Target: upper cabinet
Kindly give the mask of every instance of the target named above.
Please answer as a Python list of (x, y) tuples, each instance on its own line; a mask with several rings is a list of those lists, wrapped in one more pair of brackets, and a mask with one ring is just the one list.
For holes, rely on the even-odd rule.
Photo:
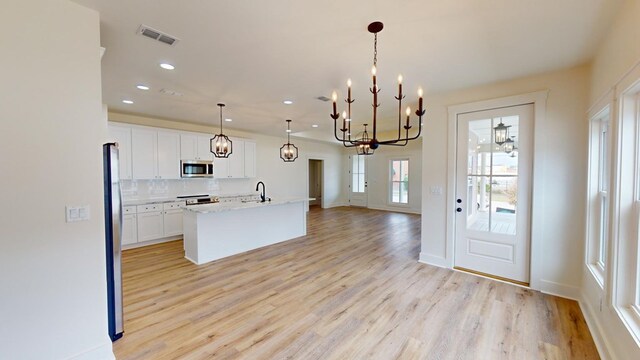
[(210, 151), (210, 141), (211, 135), (202, 133), (190, 133), (150, 127), (115, 123), (109, 123), (109, 140), (119, 143), (120, 157), (120, 176), (122, 180), (137, 179), (180, 179), (180, 160), (205, 160), (214, 162), (214, 178), (256, 178), (256, 143), (250, 139), (232, 138), (233, 146), (233, 151), (229, 158), (215, 158)]
[(133, 179), (180, 179), (180, 166), (179, 162), (180, 140), (178, 133), (166, 131), (158, 131), (151, 128), (132, 128), (132, 167)]
[(119, 167), (120, 179), (124, 180), (128, 180), (132, 179), (131, 153), (131, 128), (122, 126), (113, 125), (109, 125), (108, 130), (108, 141), (117, 143), (119, 152)]
[(231, 138), (232, 144), (232, 154), (227, 158), (214, 158), (214, 178), (252, 178), (256, 176), (256, 163), (255, 159), (256, 153), (256, 143), (250, 140), (235, 138)]
[(180, 160), (206, 160), (210, 161), (213, 160), (213, 155), (210, 151), (210, 136), (206, 135), (186, 134), (180, 134)]

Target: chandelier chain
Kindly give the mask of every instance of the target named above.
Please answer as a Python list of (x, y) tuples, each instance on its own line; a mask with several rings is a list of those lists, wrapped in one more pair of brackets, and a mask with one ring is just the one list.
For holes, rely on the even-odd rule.
[(374, 36), (374, 62), (373, 60), (374, 66), (377, 66), (377, 33), (375, 33)]

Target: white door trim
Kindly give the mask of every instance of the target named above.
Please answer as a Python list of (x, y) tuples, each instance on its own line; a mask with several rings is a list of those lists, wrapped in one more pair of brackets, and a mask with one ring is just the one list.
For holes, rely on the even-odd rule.
[(533, 131), (533, 157), (531, 187), (531, 233), (530, 288), (541, 290), (542, 266), (542, 242), (544, 235), (544, 223), (543, 219), (544, 201), (541, 191), (536, 191), (543, 173), (542, 159), (538, 159), (535, 155), (535, 149), (543, 149), (542, 138), (535, 135), (542, 133), (542, 127), (545, 123), (546, 113), (546, 103), (549, 90), (543, 90), (524, 94), (463, 104), (448, 106), (448, 113), (447, 189), (446, 224), (446, 245), (444, 262), (449, 269), (454, 267), (455, 205), (456, 157), (457, 159), (456, 139), (457, 133), (456, 129), (458, 114), (529, 104), (533, 104), (534, 108)]
[[(326, 196), (324, 196), (324, 187), (326, 183), (326, 178), (325, 176), (326, 172), (325, 166), (327, 159), (324, 155), (314, 154), (309, 154), (304, 157), (305, 165), (304, 164), (305, 172), (305, 183), (306, 181), (305, 190), (305, 197), (308, 197), (309, 191), (309, 160), (317, 160), (322, 161), (322, 179), (323, 193), (321, 199), (321, 203), (320, 205), (322, 209), (326, 209)], [(306, 210), (309, 211), (309, 201), (306, 201)]]

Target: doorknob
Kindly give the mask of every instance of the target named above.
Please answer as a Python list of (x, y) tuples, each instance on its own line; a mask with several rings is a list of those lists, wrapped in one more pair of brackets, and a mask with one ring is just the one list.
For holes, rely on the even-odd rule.
[(462, 208), (459, 207), (457, 208), (456, 209), (457, 212), (462, 212)]

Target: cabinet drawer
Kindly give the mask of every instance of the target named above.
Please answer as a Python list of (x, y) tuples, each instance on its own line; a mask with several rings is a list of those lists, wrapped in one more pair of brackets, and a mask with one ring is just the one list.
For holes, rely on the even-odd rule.
[(141, 213), (152, 212), (161, 211), (162, 209), (162, 204), (147, 204), (145, 205), (138, 205), (136, 208), (137, 213)]
[(181, 201), (179, 202), (165, 203), (163, 204), (163, 208), (164, 210), (168, 210), (179, 209), (185, 206), (185, 202)]
[(136, 214), (136, 206), (124, 206), (123, 209), (123, 214)]

